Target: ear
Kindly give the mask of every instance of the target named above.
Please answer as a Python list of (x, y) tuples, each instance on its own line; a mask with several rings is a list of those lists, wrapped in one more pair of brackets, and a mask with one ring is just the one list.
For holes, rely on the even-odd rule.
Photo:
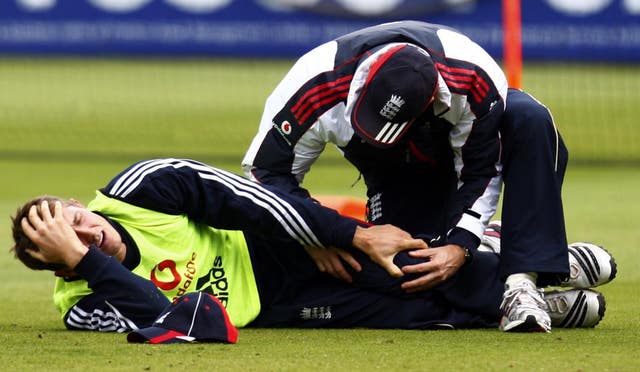
[(67, 268), (63, 268), (55, 271), (54, 273), (56, 277), (68, 278), (72, 277), (77, 276), (77, 275), (74, 270)]

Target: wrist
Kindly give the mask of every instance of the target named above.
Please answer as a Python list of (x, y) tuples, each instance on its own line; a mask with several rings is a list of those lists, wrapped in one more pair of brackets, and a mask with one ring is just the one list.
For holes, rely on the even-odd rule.
[(87, 253), (90, 249), (79, 242), (77, 244), (73, 244), (71, 248), (67, 252), (64, 258), (64, 262), (67, 267), (72, 269), (75, 268)]
[(467, 264), (471, 263), (473, 259), (473, 255), (470, 249), (464, 246), (458, 245), (458, 246), (461, 250), (463, 254), (463, 262), (462, 266), (466, 266)]
[(357, 225), (354, 232), (352, 242), (353, 247), (360, 249), (366, 244), (366, 228)]

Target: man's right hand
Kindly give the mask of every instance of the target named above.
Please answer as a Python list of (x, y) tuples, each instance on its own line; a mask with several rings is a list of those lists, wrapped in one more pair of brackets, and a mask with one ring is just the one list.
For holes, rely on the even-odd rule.
[(418, 264), (403, 266), (402, 271), (408, 274), (425, 274), (415, 279), (402, 284), (402, 289), (409, 293), (423, 291), (443, 282), (452, 277), (465, 263), (465, 258), (464, 249), (458, 245), (450, 244), (444, 246), (409, 252), (409, 255), (415, 258), (420, 258), (426, 261)]
[(342, 260), (349, 264), (356, 272), (360, 272), (363, 269), (356, 259), (348, 252), (344, 250), (332, 247), (326, 249), (314, 247), (305, 246), (305, 249), (314, 261), (321, 272), (327, 273), (336, 278), (344, 281), (350, 283), (353, 281), (352, 277), (343, 265)]
[(32, 257), (45, 263), (63, 264), (69, 268), (73, 268), (77, 265), (87, 252), (88, 248), (84, 246), (69, 223), (64, 219), (62, 205), (60, 201), (55, 201), (54, 212), (52, 215), (47, 201), (43, 201), (40, 205), (33, 205), (29, 211), (28, 216), (21, 220), (21, 224), (26, 236), (38, 246), (38, 250), (26, 250)]

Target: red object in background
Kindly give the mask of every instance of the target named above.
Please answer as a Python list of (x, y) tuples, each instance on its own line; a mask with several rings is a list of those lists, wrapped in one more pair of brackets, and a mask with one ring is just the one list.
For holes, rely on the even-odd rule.
[(320, 202), (323, 206), (334, 209), (342, 215), (363, 221), (366, 220), (366, 200), (354, 197), (347, 196), (325, 195), (321, 195), (319, 196), (313, 196), (314, 199)]
[(521, 11), (520, 0), (503, 0), (503, 45), (504, 67), (509, 85), (508, 87), (522, 89), (522, 57), (521, 34)]

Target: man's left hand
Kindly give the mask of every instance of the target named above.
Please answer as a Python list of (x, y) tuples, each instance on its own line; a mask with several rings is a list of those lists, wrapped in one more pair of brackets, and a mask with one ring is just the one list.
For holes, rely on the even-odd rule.
[(412, 265), (407, 265), (402, 268), (403, 273), (407, 274), (422, 273), (426, 274), (416, 279), (403, 283), (401, 287), (407, 292), (411, 293), (429, 289), (443, 282), (452, 277), (465, 262), (465, 256), (464, 249), (457, 245), (451, 244), (439, 247), (417, 250), (409, 252), (411, 257), (426, 259), (428, 262)]

